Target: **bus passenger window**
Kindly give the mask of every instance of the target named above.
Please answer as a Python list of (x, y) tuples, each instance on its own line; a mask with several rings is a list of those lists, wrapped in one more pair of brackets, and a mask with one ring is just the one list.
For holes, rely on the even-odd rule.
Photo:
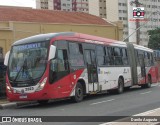
[(90, 51), (85, 51), (85, 55), (87, 64), (92, 64), (91, 61)]
[(105, 58), (105, 62), (107, 66), (110, 65), (110, 60), (108, 52), (108, 47), (106, 47), (105, 50), (106, 53)]
[(71, 66), (84, 66), (83, 51), (82, 44), (77, 43), (69, 42), (69, 50), (70, 54), (69, 52), (70, 57), (69, 55), (70, 59), (70, 62)]
[[(106, 51), (106, 54), (108, 52), (108, 61), (109, 61), (109, 65), (114, 65), (114, 53), (113, 53), (113, 48), (112, 47), (107, 47), (107, 51)], [(107, 57), (106, 57), (107, 58)], [(107, 60), (107, 59), (106, 60)]]
[(100, 46), (97, 46), (96, 50), (97, 52), (97, 58), (98, 66), (102, 66), (105, 65), (105, 54), (104, 47)]
[(151, 64), (150, 53), (146, 52), (144, 52), (144, 55), (145, 59), (144, 57), (145, 65), (146, 66), (150, 66)]
[(120, 48), (116, 47), (114, 49), (114, 61), (115, 65), (122, 65), (122, 57)]
[(151, 59), (150, 57), (151, 66), (155, 65), (154, 64), (154, 60), (153, 53), (150, 53), (150, 54)]
[(122, 57), (123, 65), (128, 65), (129, 64), (128, 59), (127, 51), (126, 48), (122, 48)]

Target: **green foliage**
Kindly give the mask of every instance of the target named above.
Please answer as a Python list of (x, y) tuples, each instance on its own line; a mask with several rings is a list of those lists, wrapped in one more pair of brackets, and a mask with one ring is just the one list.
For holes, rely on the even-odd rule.
[(148, 31), (149, 37), (150, 35), (149, 40), (148, 47), (152, 49), (157, 49), (155, 50), (160, 49), (160, 28), (156, 28), (158, 29), (150, 30)]

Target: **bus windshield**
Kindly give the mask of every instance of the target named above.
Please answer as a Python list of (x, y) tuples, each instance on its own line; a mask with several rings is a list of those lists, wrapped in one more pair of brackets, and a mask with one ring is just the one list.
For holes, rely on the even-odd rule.
[(48, 49), (49, 41), (45, 41), (43, 42), (32, 43), (21, 45), (13, 46), (13, 47), (10, 54), (8, 72), (9, 70), (8, 76), (9, 74), (9, 79), (14, 82), (19, 81), (28, 81), (32, 80), (33, 81), (35, 79), (40, 78), (43, 74), (46, 68), (47, 61)]

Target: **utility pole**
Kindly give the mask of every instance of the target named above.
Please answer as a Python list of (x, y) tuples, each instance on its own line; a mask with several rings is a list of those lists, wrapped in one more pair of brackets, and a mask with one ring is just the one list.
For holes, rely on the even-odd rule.
[[(140, 28), (139, 30), (138, 28), (140, 27), (139, 19), (136, 19), (136, 23), (135, 21), (136, 25), (136, 30), (137, 28), (138, 30), (137, 29), (136, 38), (136, 42), (138, 46), (140, 43)], [(134, 0), (136, 1), (136, 7), (139, 7), (141, 5), (137, 4), (140, 2), (138, 0)]]

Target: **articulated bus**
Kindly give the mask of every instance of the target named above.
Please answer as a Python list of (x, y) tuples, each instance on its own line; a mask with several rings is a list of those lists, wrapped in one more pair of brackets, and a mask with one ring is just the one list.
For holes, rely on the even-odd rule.
[(153, 50), (142, 46), (132, 44), (109, 39), (79, 33), (69, 32), (64, 32), (60, 33), (56, 33), (42, 34), (23, 39), (15, 42), (12, 46), (10, 51), (6, 54), (4, 63), (7, 67), (6, 76), (6, 88), (7, 96), (9, 101), (37, 101), (40, 103), (45, 103), (51, 99), (72, 98), (76, 102), (82, 101), (84, 96), (90, 94), (103, 93), (108, 91), (113, 90), (118, 93), (122, 93), (125, 88), (129, 88), (132, 86), (137, 85), (141, 86), (145, 88), (149, 88), (153, 82), (156, 82), (156, 78), (154, 62), (153, 57)]

